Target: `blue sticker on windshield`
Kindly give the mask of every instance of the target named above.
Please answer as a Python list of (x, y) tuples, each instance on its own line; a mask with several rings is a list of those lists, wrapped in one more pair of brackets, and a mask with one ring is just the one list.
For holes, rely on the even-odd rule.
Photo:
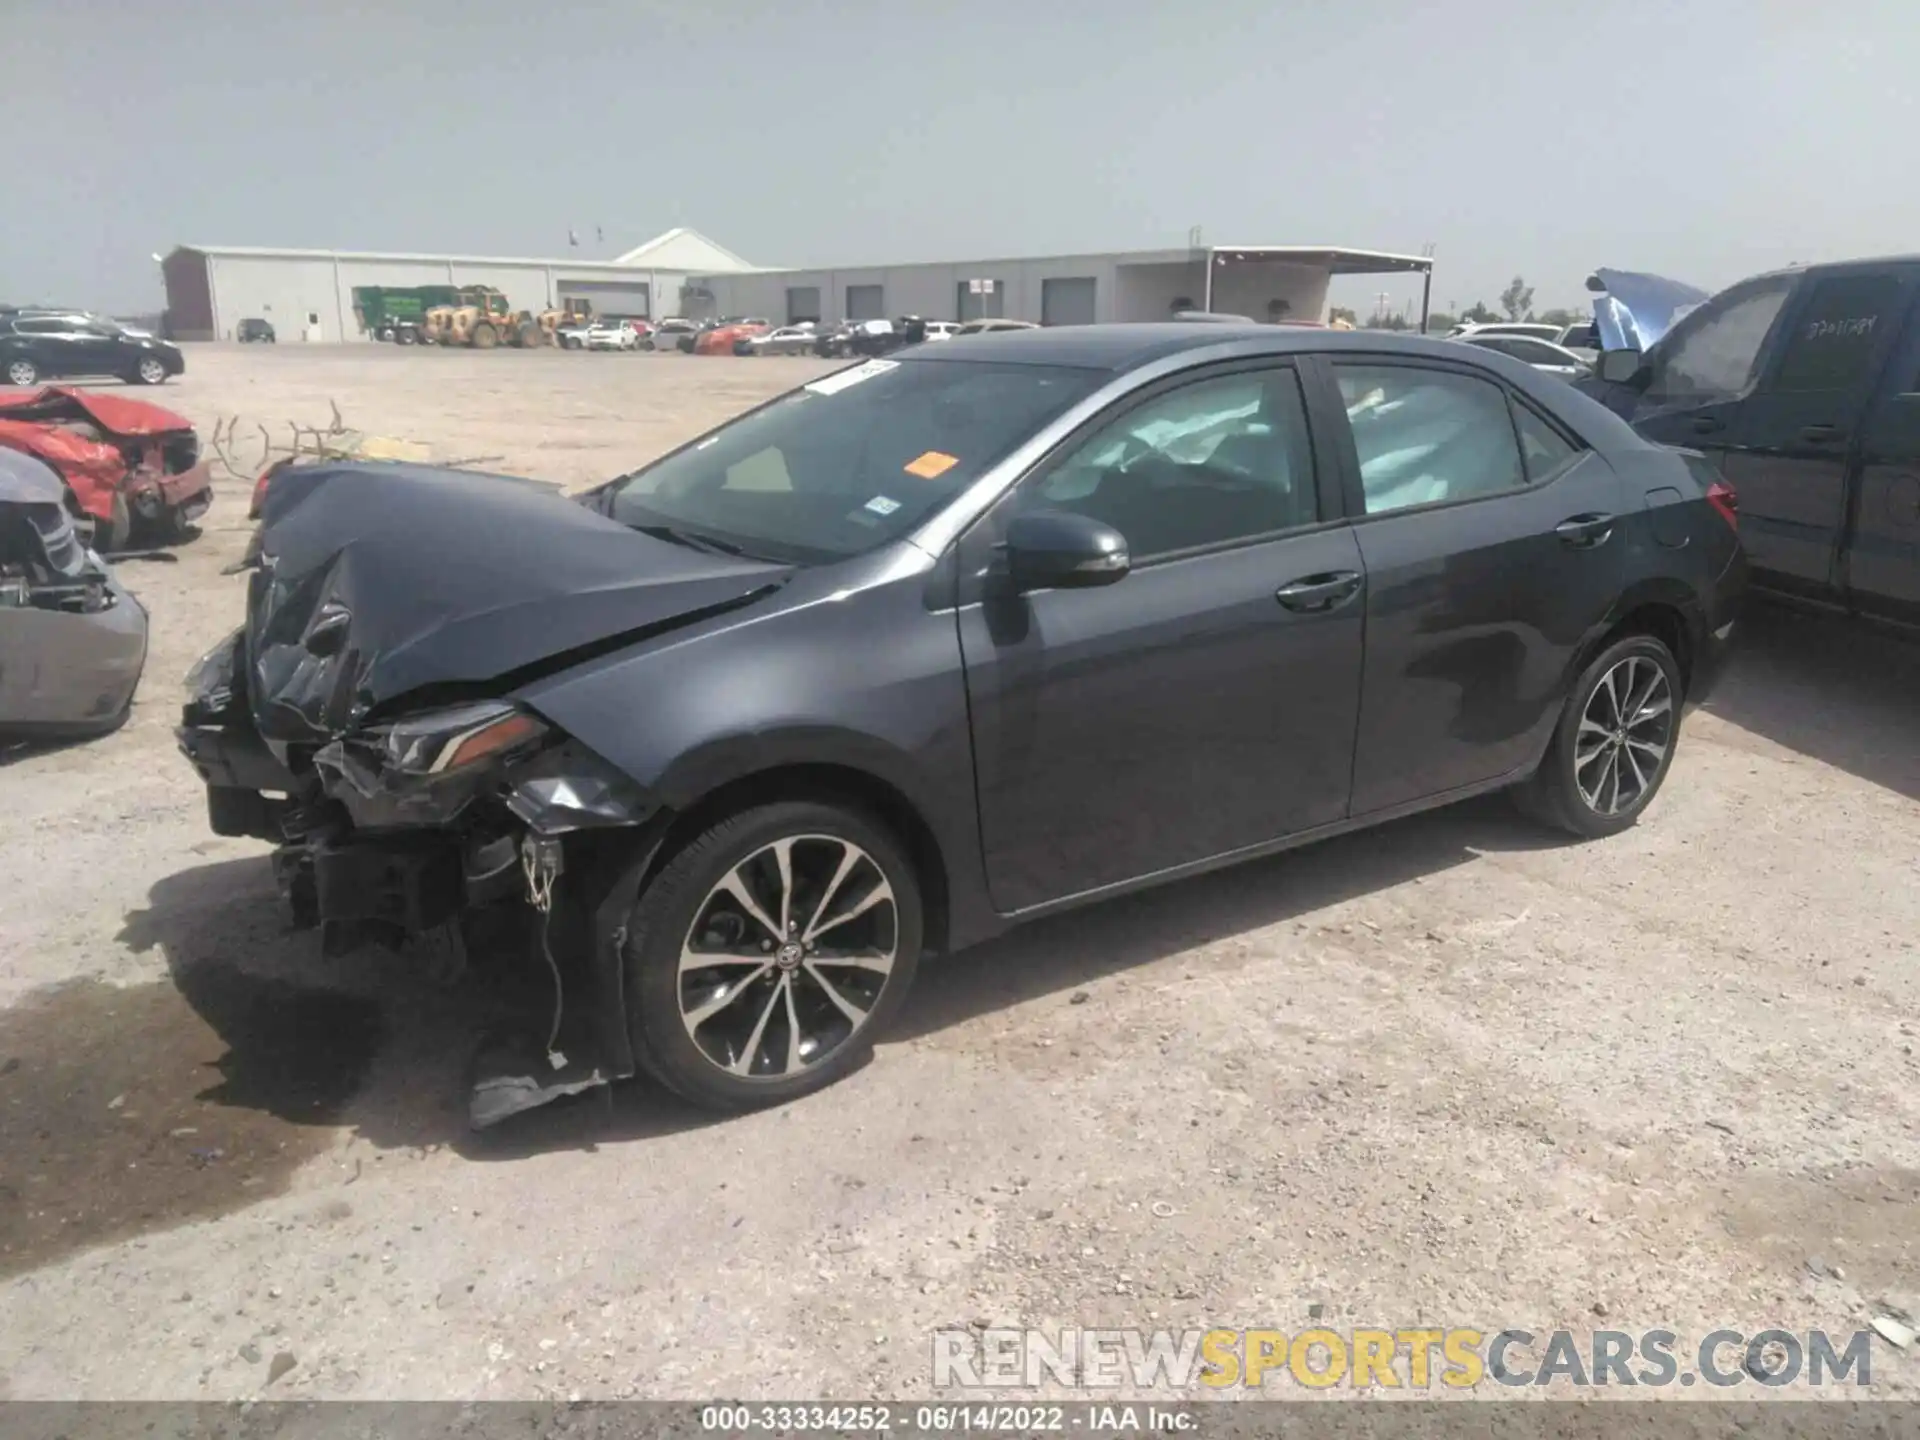
[(863, 508), (881, 516), (887, 516), (901, 508), (900, 503), (886, 496), (876, 496), (869, 500)]

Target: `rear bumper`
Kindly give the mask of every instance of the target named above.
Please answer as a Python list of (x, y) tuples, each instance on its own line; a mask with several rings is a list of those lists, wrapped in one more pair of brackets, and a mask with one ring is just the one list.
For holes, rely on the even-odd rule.
[(1687, 701), (1691, 705), (1705, 701), (1717, 685), (1734, 651), (1742, 626), (1742, 617), (1750, 584), (1750, 572), (1744, 549), (1736, 549), (1714, 586), (1711, 611), (1706, 617), (1693, 659)]

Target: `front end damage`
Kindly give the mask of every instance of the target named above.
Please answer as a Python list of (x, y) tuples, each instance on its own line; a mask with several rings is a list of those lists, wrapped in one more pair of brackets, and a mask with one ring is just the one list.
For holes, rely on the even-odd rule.
[(60, 386), (0, 398), (0, 446), (30, 454), (53, 468), (66, 483), (84, 541), (103, 551), (120, 547), (138, 531), (151, 538), (177, 539), (208, 510), (212, 496), (211, 462), (201, 456), (197, 434), (189, 421), (169, 410), (143, 402)]
[(195, 666), (179, 734), (180, 747), (207, 784), (209, 821), (216, 834), (270, 840), (276, 879), (299, 928), (318, 929), (323, 955), (337, 956), (372, 943), (409, 957), (442, 979), (464, 972), (469, 945), (516, 948), (550, 977), (553, 1008), (538, 1027), (492, 1039), (477, 1054), (468, 1110), (476, 1129), (558, 1097), (628, 1077), (635, 1069), (624, 1020), (623, 929), (665, 817), (627, 776), (526, 710), (506, 701), (476, 701), (434, 708), (362, 727), (318, 746), (267, 742), (249, 714), (243, 632), (236, 632)]
[(315, 929), (330, 956), (371, 944), (416, 957), (433, 973), (463, 971), (469, 949), (516, 952), (551, 1003), (534, 1006), (522, 1031), (481, 1045), (468, 1108), (476, 1128), (560, 1096), (631, 1076), (636, 1066), (628, 1034), (623, 955), (629, 914), (671, 815), (635, 780), (514, 697), (533, 682), (754, 603), (785, 579), (785, 567), (688, 549), (641, 535), (531, 482), (412, 465), (355, 463), (288, 468), (264, 492), (262, 522), (249, 547), (247, 623), (195, 665), (177, 738), (207, 787), (212, 830), (274, 843), (274, 873), (300, 927)]

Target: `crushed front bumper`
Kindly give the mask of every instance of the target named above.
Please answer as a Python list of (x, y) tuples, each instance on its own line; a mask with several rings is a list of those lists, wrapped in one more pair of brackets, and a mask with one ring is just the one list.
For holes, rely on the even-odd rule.
[(200, 461), (187, 469), (170, 474), (141, 469), (131, 474), (126, 490), (130, 510), (146, 522), (157, 522), (168, 516), (176, 516), (179, 523), (188, 524), (198, 520), (210, 507), (212, 496), (211, 461)]
[[(270, 840), (275, 878), (299, 928), (318, 928), (325, 954), (339, 954), (371, 942), (399, 950), (421, 942), (428, 957), (465, 952), (469, 932), (495, 943), (524, 930), (528, 961), (555, 979), (552, 1015), (530, 1017), (509, 1036), (483, 1036), (469, 1095), (470, 1121), (479, 1128), (546, 1101), (633, 1075), (636, 1066), (627, 1029), (624, 954), (628, 918), (670, 817), (629, 779), (573, 740), (544, 728), (537, 740), (450, 773), (440, 769), (473, 735), (471, 705), (362, 728), (319, 747), (288, 746), (262, 739), (247, 703), (237, 635), (196, 665), (178, 735), (180, 747), (207, 786), (209, 820), (215, 833)], [(466, 922), (484, 912), (492, 918), (476, 929)]]

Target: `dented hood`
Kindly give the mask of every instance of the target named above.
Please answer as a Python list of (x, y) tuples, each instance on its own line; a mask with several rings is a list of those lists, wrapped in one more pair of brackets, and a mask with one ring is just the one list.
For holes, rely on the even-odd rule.
[(193, 431), (190, 420), (162, 406), (110, 394), (62, 386), (51, 386), (33, 390), (0, 389), (0, 416), (10, 420), (49, 421), (89, 418), (103, 431), (124, 439)]
[(1680, 318), (1710, 297), (1709, 293), (1685, 283), (1653, 275), (1600, 268), (1587, 280), (1587, 288), (1594, 293), (1594, 320), (1601, 350), (1648, 350)]
[(699, 551), (637, 533), (536, 482), (414, 465), (370, 463), (292, 467), (275, 476), (266, 496), (248, 597), (248, 690), (262, 735), (286, 743), (320, 742), (411, 696), (423, 704), (514, 688), (592, 656), (757, 600), (789, 576), (791, 567)]

